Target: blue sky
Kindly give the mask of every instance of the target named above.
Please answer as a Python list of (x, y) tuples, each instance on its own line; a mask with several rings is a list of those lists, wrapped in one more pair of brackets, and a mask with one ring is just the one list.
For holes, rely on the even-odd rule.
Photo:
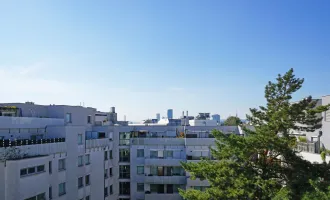
[(0, 102), (18, 102), (33, 101), (39, 104), (60, 104), (79, 105), (80, 102), (103, 111), (108, 111), (110, 106), (116, 106), (121, 120), (125, 114), (128, 120), (135, 121), (153, 117), (158, 112), (165, 116), (167, 108), (173, 108), (175, 117), (186, 109), (193, 115), (202, 112), (218, 113), (224, 118), (237, 112), (240, 117), (244, 117), (249, 108), (264, 104), (264, 85), (273, 78), (293, 67), (297, 76), (306, 78), (303, 88), (296, 96), (297, 99), (310, 94), (317, 98), (330, 93), (330, 1), (244, 1), (195, 1), (191, 0), (143, 1), (73, 1), (32, 1), (9, 1), (0, 3), (0, 73), (2, 82)]

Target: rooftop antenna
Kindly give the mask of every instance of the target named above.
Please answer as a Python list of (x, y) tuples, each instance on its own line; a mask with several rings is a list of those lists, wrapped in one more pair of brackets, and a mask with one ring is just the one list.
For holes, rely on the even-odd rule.
[(126, 115), (124, 115), (124, 121), (126, 121)]

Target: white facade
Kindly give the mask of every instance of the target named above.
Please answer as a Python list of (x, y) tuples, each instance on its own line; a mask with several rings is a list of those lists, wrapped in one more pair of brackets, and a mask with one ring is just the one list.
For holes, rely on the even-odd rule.
[[(76, 200), (100, 199), (113, 200), (118, 199), (118, 160), (116, 160), (115, 153), (113, 133), (113, 127), (102, 127), (94, 126), (95, 109), (76, 106), (43, 106), (27, 104), (10, 104), (11, 106), (15, 106), (21, 110), (21, 116), (17, 117), (8, 117), (0, 116), (0, 151), (2, 159), (0, 163), (0, 200), (23, 200), (36, 197), (36, 199)], [(4, 154), (12, 151), (16, 149), (14, 154), (21, 154), (21, 158), (14, 159), (10, 156), (4, 156)], [(91, 138), (85, 138), (87, 132), (96, 132), (95, 137)], [(110, 167), (112, 170), (112, 176), (109, 175)], [(107, 170), (108, 176), (105, 178), (105, 170)], [(3, 104), (0, 106), (4, 107), (9, 104)], [(107, 159), (104, 158), (107, 153)]]
[[(20, 116), (11, 117), (0, 116), (0, 153), (2, 157), (13, 149), (20, 149), (19, 154), (25, 157), (15, 158), (8, 156), (0, 161), (0, 200), (23, 200), (37, 196), (41, 199), (70, 200), (122, 200), (126, 199), (137, 200), (171, 199), (179, 200), (178, 188), (188, 189), (192, 188), (202, 189), (210, 185), (206, 180), (190, 180), (190, 175), (181, 168), (181, 162), (198, 162), (202, 158), (211, 158), (210, 150), (215, 144), (211, 132), (215, 129), (228, 134), (236, 134), (243, 135), (242, 128), (235, 126), (220, 126), (213, 120), (189, 120), (190, 126), (177, 125), (176, 119), (171, 123), (152, 125), (118, 125), (110, 114), (98, 112), (92, 108), (86, 108), (79, 106), (44, 106), (29, 104), (0, 104), (0, 107), (15, 106), (19, 109)], [(319, 154), (307, 154), (303, 152), (301, 155), (312, 161), (320, 162)], [(322, 137), (329, 133), (324, 125)]]
[(215, 120), (189, 120), (189, 125), (192, 126), (214, 126), (221, 125)]

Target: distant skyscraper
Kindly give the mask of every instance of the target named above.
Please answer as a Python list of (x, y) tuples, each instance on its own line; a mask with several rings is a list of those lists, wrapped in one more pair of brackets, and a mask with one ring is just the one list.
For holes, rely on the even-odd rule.
[(160, 121), (160, 113), (157, 113), (156, 116), (157, 121)]
[(218, 121), (216, 122), (220, 123), (220, 115), (218, 114), (214, 114), (213, 116), (212, 114), (212, 119)]
[(168, 119), (173, 119), (173, 109), (168, 109), (167, 111), (167, 115)]

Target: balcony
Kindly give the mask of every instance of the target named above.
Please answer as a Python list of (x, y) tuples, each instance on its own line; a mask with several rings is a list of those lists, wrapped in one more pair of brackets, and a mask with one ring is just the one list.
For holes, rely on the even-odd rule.
[[(21, 151), (20, 152), (25, 155), (22, 157), (30, 157), (47, 155), (51, 154), (62, 153), (67, 151), (67, 146), (65, 142), (56, 142), (52, 143), (43, 143), (39, 144), (19, 145), (14, 147), (16, 148), (10, 148), (11, 146), (3, 148), (0, 148), (0, 153), (4, 153), (7, 154), (14, 149), (17, 149), (17, 151)], [(22, 152), (28, 152), (26, 155)]]
[(167, 144), (176, 145), (184, 145), (185, 143), (185, 139), (183, 138), (132, 138), (131, 140), (131, 144), (136, 145), (169, 145)]
[(185, 140), (185, 144), (188, 146), (215, 146), (215, 139), (213, 138), (186, 138)]
[(145, 183), (152, 184), (186, 184), (186, 176), (146, 176), (145, 179)]
[(312, 142), (306, 142), (308, 143), (302, 142), (297, 142), (296, 150), (302, 152), (317, 153), (319, 153), (320, 150), (319, 149), (318, 142), (310, 143)]
[(182, 198), (178, 193), (168, 194), (164, 194), (152, 193), (150, 194), (145, 194), (145, 200), (156, 200), (154, 199), (161, 200), (182, 200)]
[(210, 186), (209, 182), (206, 180), (201, 180), (197, 178), (194, 180), (190, 179), (190, 177), (187, 177), (187, 185), (188, 187), (197, 186)]
[(146, 158), (145, 161), (145, 165), (148, 166), (181, 166), (181, 162), (184, 162), (185, 160), (186, 159), (172, 158), (163, 159), (159, 158)]
[(210, 156), (196, 156), (188, 155), (186, 156), (187, 162), (193, 161), (197, 161), (205, 159), (212, 159), (212, 157)]
[(90, 148), (105, 147), (112, 145), (112, 141), (110, 140), (108, 139), (110, 138), (105, 138), (101, 139), (94, 139), (86, 140), (86, 148), (88, 149)]
[(54, 138), (50, 139), (42, 139), (34, 140), (28, 139), (16, 140), (18, 139), (12, 140), (7, 139), (5, 140), (0, 140), (0, 147), (14, 147), (18, 146), (35, 145), (41, 144), (58, 143), (65, 143), (65, 138)]

